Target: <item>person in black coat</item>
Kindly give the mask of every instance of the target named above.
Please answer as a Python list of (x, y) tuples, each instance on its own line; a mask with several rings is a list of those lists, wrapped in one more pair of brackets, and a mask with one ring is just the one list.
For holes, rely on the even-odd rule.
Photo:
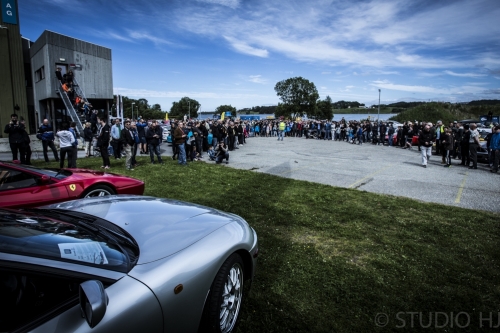
[(237, 123), (236, 131), (238, 139), (238, 144), (241, 145), (243, 144), (243, 127), (240, 121), (239, 123)]
[(61, 68), (59, 67), (58, 66), (55, 73), (57, 78), (61, 83), (61, 84), (65, 82), (63, 76), (61, 72)]
[(214, 121), (214, 122), (211, 126), (212, 136), (213, 134), (212, 145), (214, 147), (216, 147), (218, 142), (220, 141), (220, 134), (218, 125), (218, 121)]
[(88, 122), (85, 124), (84, 133), (84, 140), (86, 143), (86, 157), (92, 156), (91, 151), (93, 137), (93, 133), (91, 128), (91, 124), (92, 123)]
[(90, 118), (91, 128), (93, 133), (97, 133), (97, 125), (98, 121), (97, 112), (98, 112), (97, 110), (93, 110), (91, 113)]
[(66, 82), (70, 84), (71, 86), (73, 85), (73, 81), (74, 75), (72, 71), (71, 70), (66, 74), (65, 74), (64, 78)]
[(101, 168), (108, 169), (110, 168), (110, 161), (109, 157), (108, 148), (110, 140), (110, 135), (111, 129), (108, 123), (106, 118), (98, 118), (101, 125), (100, 129), (98, 133), (98, 137), (97, 146), (99, 147), (103, 161)]
[(24, 124), (18, 121), (18, 117), (17, 114), (11, 114), (11, 121), (5, 126), (4, 133), (7, 133), (9, 136), (9, 142), (12, 154), (13, 160), (18, 160), (18, 152), (20, 156), (20, 160), (22, 164), (26, 164), (25, 145), (25, 137), (24, 139), (25, 128)]
[(466, 124), (463, 126), (464, 130), (462, 137), (461, 144), (460, 142), (461, 148), (461, 165), (465, 166), (469, 166), (470, 162), (469, 148), (470, 132), (469, 125)]
[(151, 164), (155, 164), (154, 158), (154, 154), (156, 154), (159, 163), (164, 164), (161, 157), (160, 146), (162, 135), (162, 131), (161, 127), (157, 125), (157, 121), (153, 120), (151, 125), (146, 131), (146, 139), (148, 143), (148, 147), (150, 154)]
[[(25, 157), (24, 157), (26, 166), (27, 165), (31, 165), (31, 159), (32, 151), (30, 145), (31, 141), (29, 136), (25, 129), (23, 132), (24, 143), (24, 147)], [(25, 126), (24, 121), (20, 122)]]
[(126, 156), (126, 160), (125, 165), (127, 170), (133, 170), (132, 165), (132, 160), (133, 148), (135, 145), (135, 138), (132, 132), (131, 131), (131, 121), (127, 119), (124, 123), (124, 127), (121, 131), (121, 135), (123, 139), (124, 143), (124, 148)]

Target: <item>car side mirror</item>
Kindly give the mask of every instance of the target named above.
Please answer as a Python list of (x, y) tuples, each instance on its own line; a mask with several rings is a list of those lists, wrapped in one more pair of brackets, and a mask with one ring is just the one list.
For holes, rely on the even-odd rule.
[(108, 297), (106, 293), (103, 285), (101, 281), (95, 280), (90, 280), (84, 282), (80, 284), (79, 289), (79, 294), (80, 306), (82, 315), (86, 320), (89, 326), (93, 328), (102, 320), (106, 312), (108, 301)]
[(43, 177), (38, 178), (38, 182), (37, 180), (38, 185), (46, 185), (50, 183), (50, 176), (44, 175), (41, 176)]

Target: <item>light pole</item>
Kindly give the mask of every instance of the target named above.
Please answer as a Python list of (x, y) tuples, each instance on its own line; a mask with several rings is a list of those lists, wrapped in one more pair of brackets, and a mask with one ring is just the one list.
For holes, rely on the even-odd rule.
[(132, 118), (131, 116), (132, 122), (134, 118), (133, 115), (133, 110), (135, 102), (132, 102)]
[(191, 119), (190, 110), (190, 100), (188, 100), (188, 111), (189, 119)]
[(380, 112), (380, 97), (381, 89), (378, 89), (379, 93), (379, 97), (378, 110), (378, 115), (377, 122), (379, 122)]

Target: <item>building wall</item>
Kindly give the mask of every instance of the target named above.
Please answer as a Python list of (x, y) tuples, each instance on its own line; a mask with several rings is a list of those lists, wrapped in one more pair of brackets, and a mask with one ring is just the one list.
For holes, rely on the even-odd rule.
[[(72, 69), (75, 77), (88, 99), (113, 99), (112, 65), (111, 56), (111, 50), (107, 48), (72, 38), (49, 31), (45, 31), (33, 45), (30, 50), (36, 100), (43, 100), (49, 98), (60, 98), (56, 92), (57, 84), (57, 80), (55, 76), (56, 64), (59, 63), (68, 65), (68, 71), (71, 64), (78, 65), (79, 69)], [(45, 73), (45, 79), (36, 83), (35, 72), (44, 65)]]
[[(17, 24), (5, 23), (1, 14), (0, 17), (0, 24), (3, 28), (0, 28), (0, 121), (1, 135), (6, 136), (3, 132), (6, 124), (10, 122), (10, 115), (15, 112), (26, 121), (26, 127), (29, 128), (29, 122), (25, 81), (22, 44), (22, 38), (20, 32), (19, 20), (17, 6), (17, 1), (12, 0), (8, 2), (15, 6), (16, 20)], [(13, 108), (16, 105), (20, 106), (18, 111)]]

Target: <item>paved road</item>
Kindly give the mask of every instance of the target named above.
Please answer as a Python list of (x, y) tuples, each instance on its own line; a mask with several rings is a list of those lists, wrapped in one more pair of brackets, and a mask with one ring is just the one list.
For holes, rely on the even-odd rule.
[(490, 174), (487, 164), (479, 164), (477, 171), (458, 165), (458, 160), (452, 160), (452, 168), (444, 168), (441, 163), (441, 157), (433, 156), (427, 167), (423, 169), (418, 148), (410, 150), (366, 144), (359, 146), (343, 142), (306, 139), (302, 138), (285, 138), (283, 142), (272, 138), (256, 137), (247, 139), (248, 144), (231, 153), (229, 166), (234, 168), (252, 170), (288, 178), (303, 180), (347, 188), (406, 197), (428, 202), (434, 202), (452, 206), (500, 212), (500, 174)]

